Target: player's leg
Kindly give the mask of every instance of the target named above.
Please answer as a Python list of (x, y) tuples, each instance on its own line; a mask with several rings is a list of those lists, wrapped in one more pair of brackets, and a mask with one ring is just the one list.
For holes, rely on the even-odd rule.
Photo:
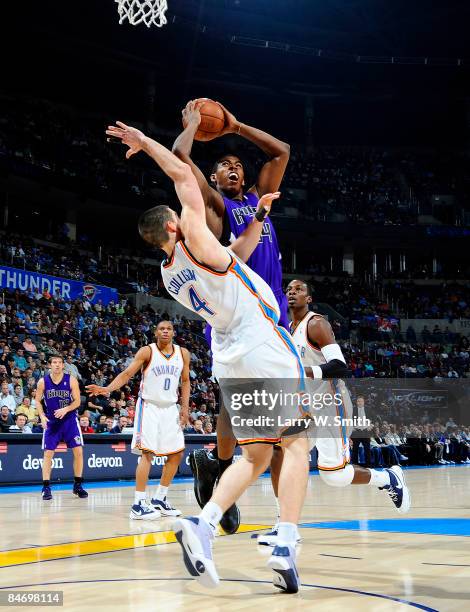
[(298, 524), (306, 493), (309, 470), (308, 438), (304, 436), (283, 438), (283, 456), (278, 487), (280, 514), (278, 530), (278, 541), (268, 562), (268, 566), (273, 570), (273, 585), (288, 593), (296, 593), (300, 586), (300, 580), (296, 565), (296, 544), (298, 537)]
[(88, 494), (83, 487), (83, 436), (79, 424), (78, 418), (77, 417), (71, 418), (61, 424), (61, 435), (70, 450), (71, 447), (73, 454), (73, 465), (74, 477), (73, 494), (80, 498), (87, 498)]
[(179, 465), (183, 456), (185, 444), (184, 435), (180, 425), (180, 415), (178, 406), (175, 404), (164, 408), (155, 408), (156, 418), (156, 430), (154, 436), (154, 447), (158, 455), (165, 456), (167, 459), (162, 471), (161, 479), (155, 495), (150, 499), (150, 504), (164, 516), (181, 516), (181, 511), (171, 506), (167, 499), (167, 495), (168, 489), (177, 471)]
[(181, 512), (179, 509), (172, 507), (167, 498), (169, 488), (177, 471), (182, 459), (184, 455), (184, 451), (182, 450), (175, 453), (167, 455), (167, 459), (162, 471), (161, 478), (154, 497), (153, 496), (150, 502), (153, 507), (160, 511), (162, 516), (180, 516)]
[(49, 422), (43, 433), (42, 444), (42, 448), (44, 452), (42, 469), (43, 481), (43, 485), (41, 494), (43, 500), (52, 500), (52, 495), (50, 483), (53, 459), (55, 451), (61, 439), (60, 428), (54, 423)]
[(83, 446), (78, 445), (73, 447), (72, 446), (73, 458), (74, 482), (73, 490), (73, 494), (81, 498), (87, 498), (88, 494), (83, 487)]
[(134, 503), (131, 508), (129, 518), (137, 520), (153, 520), (161, 517), (160, 512), (147, 502), (147, 495), (146, 491), (153, 457), (154, 456), (152, 452), (145, 450), (142, 453), (136, 469), (136, 485), (134, 497)]
[(229, 467), (223, 474), (213, 496), (200, 513), (198, 517), (190, 517), (186, 519), (179, 519), (175, 522), (174, 527), (176, 538), (183, 548), (184, 560), (189, 573), (205, 586), (214, 587), (218, 585), (219, 580), (212, 557), (212, 544), (217, 526), (223, 514), (259, 476), (268, 466), (272, 453), (272, 448), (270, 444), (255, 443), (243, 447), (241, 459)]
[(383, 469), (366, 468), (350, 464), (349, 449), (348, 443), (343, 441), (339, 431), (337, 435), (333, 434), (329, 437), (323, 437), (316, 440), (318, 455), (318, 468), (321, 479), (330, 486), (343, 487), (350, 485), (370, 485), (386, 491), (389, 495), (395, 506), (400, 513), (407, 513), (410, 507), (410, 494), (405, 482), (404, 474), (399, 466)]
[[(278, 488), (279, 478), (282, 466), (283, 458), (283, 449), (281, 444), (273, 446), (273, 454), (270, 465), (270, 469), (271, 479), (276, 507), (276, 521), (272, 528), (267, 532), (258, 535), (257, 539), (257, 543), (264, 546), (275, 546), (277, 540), (280, 517), (280, 508), (278, 496)], [(300, 536), (298, 536), (297, 541), (300, 542)]]
[[(233, 432), (228, 413), (223, 404), (221, 395), (221, 406), (216, 428), (217, 442), (216, 448), (209, 452), (204, 449), (198, 449), (190, 453), (189, 460), (194, 479), (194, 491), (199, 505), (202, 509), (212, 496), (215, 484), (225, 471), (233, 462), (234, 453), (237, 442)], [(220, 523), (224, 531), (229, 534), (236, 533), (240, 523), (240, 513), (237, 505), (233, 504), (224, 513)]]
[(44, 450), (42, 469), (43, 483), (42, 492), (41, 492), (43, 500), (48, 500), (52, 499), (52, 494), (50, 484), (52, 465), (55, 450)]
[(130, 510), (129, 518), (137, 520), (153, 520), (161, 517), (161, 513), (152, 506), (147, 500), (147, 495), (146, 491), (151, 467), (154, 454), (158, 452), (159, 439), (158, 434), (159, 425), (158, 408), (150, 403), (143, 400), (138, 402), (135, 419), (135, 426), (131, 443), (131, 451), (141, 456), (136, 468), (136, 487), (134, 497), (134, 502)]

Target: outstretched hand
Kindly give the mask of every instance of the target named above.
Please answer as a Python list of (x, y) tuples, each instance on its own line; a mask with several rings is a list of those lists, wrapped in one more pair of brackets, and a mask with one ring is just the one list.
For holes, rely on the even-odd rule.
[(92, 384), (85, 386), (85, 389), (88, 394), (92, 396), (105, 395), (109, 395), (110, 392), (108, 391), (107, 387), (103, 387), (95, 384)]
[(256, 213), (259, 212), (263, 209), (269, 214), (271, 210), (272, 202), (280, 197), (281, 192), (277, 191), (278, 192), (269, 193), (265, 194), (259, 199)]
[(121, 142), (129, 147), (128, 151), (126, 153), (126, 159), (129, 159), (133, 155), (142, 150), (145, 136), (141, 131), (136, 128), (127, 125), (117, 120), (116, 126), (109, 126), (105, 133), (109, 136), (121, 140)]

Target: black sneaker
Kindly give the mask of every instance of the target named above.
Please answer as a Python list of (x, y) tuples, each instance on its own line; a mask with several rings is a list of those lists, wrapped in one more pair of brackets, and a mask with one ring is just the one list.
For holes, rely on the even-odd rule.
[(226, 534), (233, 534), (237, 531), (240, 524), (240, 513), (237, 505), (233, 504), (223, 515), (220, 521), (220, 525)]
[(88, 497), (88, 493), (84, 490), (82, 484), (80, 483), (78, 484), (74, 484), (73, 489), (73, 494), (79, 497), (80, 498), (86, 498)]
[(202, 509), (212, 497), (214, 487), (218, 476), (218, 461), (210, 456), (206, 450), (202, 449), (196, 449), (189, 454), (189, 463), (194, 479), (194, 491), (197, 502)]
[(42, 491), (42, 499), (45, 500), (51, 500), (52, 498), (52, 494), (50, 486), (43, 486)]

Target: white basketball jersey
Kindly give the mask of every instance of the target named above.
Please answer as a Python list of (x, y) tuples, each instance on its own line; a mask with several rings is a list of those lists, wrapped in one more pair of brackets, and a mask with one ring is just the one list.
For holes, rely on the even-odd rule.
[(234, 362), (242, 356), (271, 338), (278, 332), (279, 307), (272, 291), (265, 281), (237, 258), (230, 249), (226, 249), (232, 260), (226, 271), (220, 272), (199, 263), (190, 253), (183, 241), (178, 241), (176, 245), (171, 259), (162, 263), (162, 278), (168, 292), (179, 302), (192, 311), (203, 317), (212, 327), (212, 351), (216, 360), (224, 364)]
[(303, 365), (309, 367), (318, 366), (326, 363), (326, 360), (321, 350), (314, 347), (308, 339), (308, 324), (311, 319), (315, 317), (319, 317), (323, 316), (313, 312), (308, 312), (294, 329), (291, 321), (290, 328), (291, 334), (300, 356)]
[(176, 404), (178, 400), (178, 390), (182, 371), (184, 364), (181, 349), (178, 345), (173, 344), (173, 353), (168, 357), (160, 351), (155, 343), (149, 345), (152, 352), (150, 360), (142, 374), (141, 386), (139, 395), (144, 399), (154, 404), (159, 407), (167, 407)]

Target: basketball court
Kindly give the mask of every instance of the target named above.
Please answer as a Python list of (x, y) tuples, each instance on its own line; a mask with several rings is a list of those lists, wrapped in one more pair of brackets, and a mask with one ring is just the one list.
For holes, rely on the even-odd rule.
[[(94, 607), (105, 610), (179, 610), (194, 609), (217, 610), (246, 610), (265, 605), (271, 610), (314, 610), (325, 612), (337, 609), (379, 611), (415, 609), (444, 612), (467, 610), (470, 599), (470, 492), (468, 488), (468, 466), (409, 470), (405, 473), (414, 499), (412, 510), (404, 519), (397, 514), (387, 496), (372, 487), (362, 486), (337, 489), (323, 485), (316, 474), (311, 476), (300, 528), (302, 539), (298, 564), (303, 587), (298, 595), (287, 595), (276, 591), (271, 583), (271, 572), (264, 566), (271, 549), (257, 546), (254, 536), (276, 519), (270, 478), (261, 478), (240, 500), (242, 523), (238, 534), (216, 538), (214, 554), (222, 583), (217, 590), (208, 591), (189, 578), (183, 565), (180, 547), (176, 545), (169, 518), (148, 522), (130, 520), (128, 516), (133, 494), (131, 483), (102, 483), (89, 485), (90, 498), (81, 501), (71, 495), (70, 485), (56, 486), (52, 502), (42, 502), (38, 487), (4, 489), (1, 498), (3, 521), (3, 538), (1, 560), (1, 589), (64, 591), (64, 608), (74, 611)], [(187, 515), (197, 511), (190, 478), (175, 482), (170, 500)]]

